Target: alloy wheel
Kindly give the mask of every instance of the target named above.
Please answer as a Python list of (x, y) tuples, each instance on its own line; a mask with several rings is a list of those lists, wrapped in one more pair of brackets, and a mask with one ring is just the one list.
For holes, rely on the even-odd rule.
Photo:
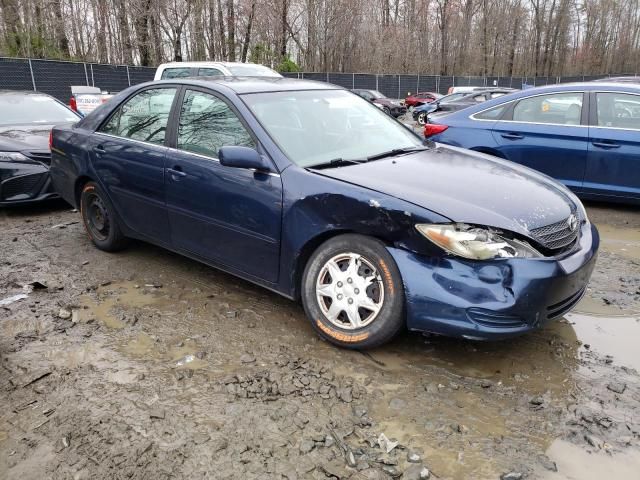
[(320, 271), (316, 284), (316, 295), (321, 311), (332, 324), (341, 328), (352, 330), (364, 327), (372, 323), (378, 315), (384, 303), (384, 285), (380, 274), (372, 262), (361, 255), (350, 252), (337, 255), (328, 260)]

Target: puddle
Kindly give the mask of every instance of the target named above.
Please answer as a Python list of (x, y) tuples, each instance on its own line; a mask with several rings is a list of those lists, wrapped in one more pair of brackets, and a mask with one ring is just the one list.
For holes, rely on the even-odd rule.
[(601, 224), (597, 226), (601, 237), (601, 244), (606, 250), (614, 252), (634, 260), (640, 259), (640, 229), (617, 228), (609, 225)]
[(545, 454), (557, 463), (558, 472), (538, 471), (535, 477), (544, 480), (600, 480), (604, 478), (619, 479), (640, 479), (640, 450), (627, 450), (623, 453), (608, 454), (603, 452), (590, 453), (582, 447), (560, 440), (555, 440)]
[(125, 314), (124, 310), (129, 310), (135, 308), (141, 308), (152, 305), (158, 302), (158, 297), (154, 291), (150, 291), (146, 288), (142, 288), (133, 282), (123, 282), (98, 288), (96, 292), (97, 298), (86, 296), (83, 300), (81, 304), (83, 308), (77, 311), (77, 320), (80, 322), (87, 322), (92, 320), (96, 320), (102, 323), (109, 328), (116, 329), (123, 329), (126, 325), (124, 320), (127, 315), (133, 315), (133, 311)]
[(640, 333), (640, 315), (636, 317), (618, 316), (599, 316), (576, 313), (569, 313), (567, 317), (581, 342), (590, 345), (590, 349), (595, 351), (602, 355), (612, 355), (615, 364), (634, 368), (640, 373), (640, 357), (637, 344)]

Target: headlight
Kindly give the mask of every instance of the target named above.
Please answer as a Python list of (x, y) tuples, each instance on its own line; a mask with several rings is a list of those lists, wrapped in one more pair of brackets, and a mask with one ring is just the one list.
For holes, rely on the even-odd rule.
[(416, 229), (429, 240), (446, 251), (465, 258), (477, 260), (484, 260), (496, 258), (531, 258), (543, 256), (527, 243), (512, 239), (505, 238), (487, 229), (460, 224), (417, 224)]
[(20, 162), (32, 162), (29, 158), (22, 154), (18, 152), (0, 152), (0, 162), (13, 162), (17, 161)]

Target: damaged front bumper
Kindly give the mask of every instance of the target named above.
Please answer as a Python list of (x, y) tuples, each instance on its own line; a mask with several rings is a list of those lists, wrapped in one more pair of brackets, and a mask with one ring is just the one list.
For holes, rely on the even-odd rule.
[(25, 204), (43, 201), (52, 198), (58, 197), (52, 186), (49, 173), (49, 167), (41, 163), (3, 162), (0, 165), (0, 207), (11, 205)]
[(561, 317), (577, 304), (584, 294), (595, 264), (599, 243), (599, 235), (596, 227), (587, 222), (582, 225), (578, 245), (569, 253), (561, 256), (532, 259), (498, 259), (490, 261), (473, 261), (457, 257), (427, 258), (399, 248), (389, 248), (402, 274), (406, 299), (407, 323), (409, 329), (459, 337), (488, 340), (515, 336), (540, 327), (552, 319)]

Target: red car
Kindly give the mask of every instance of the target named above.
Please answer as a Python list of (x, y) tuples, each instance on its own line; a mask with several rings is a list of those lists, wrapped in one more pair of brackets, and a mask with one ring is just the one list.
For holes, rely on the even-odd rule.
[(436, 100), (442, 96), (440, 94), (432, 92), (421, 92), (411, 95), (407, 96), (405, 100), (405, 105), (408, 107), (415, 107), (426, 103), (430, 103)]

